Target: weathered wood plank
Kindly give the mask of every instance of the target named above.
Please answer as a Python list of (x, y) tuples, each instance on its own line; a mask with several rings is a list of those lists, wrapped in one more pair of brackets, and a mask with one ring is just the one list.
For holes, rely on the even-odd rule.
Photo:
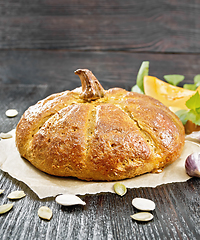
[(35, 49), (68, 49), (91, 50), (126, 50), (130, 49), (142, 52), (148, 51), (153, 52), (200, 52), (200, 16), (199, 12), (200, 8), (200, 2), (195, 0), (189, 1), (186, 0), (180, 1), (173, 0), (169, 1), (164, 0), (160, 1), (152, 0), (150, 3), (148, 0), (138, 1), (126, 0), (128, 1), (75, 1), (71, 0), (65, 1), (61, 0), (31, 1), (19, 1), (10, 0), (0, 3), (0, 20), (1, 24), (0, 31), (0, 49), (14, 49), (18, 48)]
[(146, 60), (150, 62), (150, 69), (149, 74), (162, 79), (165, 74), (181, 74), (185, 75), (185, 82), (192, 83), (195, 75), (200, 73), (200, 60), (199, 55), (191, 54), (155, 54), (145, 53), (123, 52), (79, 52), (47, 50), (28, 51), (24, 50), (5, 50), (0, 52), (0, 82), (7, 84), (49, 84), (54, 86), (54, 91), (59, 90), (71, 90), (76, 87), (80, 87), (80, 80), (74, 73), (75, 70), (79, 68), (88, 68), (93, 72), (102, 84), (105, 89), (112, 87), (121, 87), (130, 90), (135, 83), (137, 74), (142, 61)]

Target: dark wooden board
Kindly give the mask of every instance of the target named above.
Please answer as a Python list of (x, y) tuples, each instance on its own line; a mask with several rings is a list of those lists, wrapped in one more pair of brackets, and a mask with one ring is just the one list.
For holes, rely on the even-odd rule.
[(53, 92), (65, 90), (70, 90), (81, 85), (79, 77), (74, 74), (74, 71), (79, 68), (87, 68), (91, 70), (99, 80), (105, 89), (112, 87), (121, 87), (130, 90), (135, 83), (138, 71), (142, 61), (149, 61), (150, 63), (149, 75), (155, 76), (163, 80), (163, 76), (167, 74), (181, 74), (185, 75), (185, 82), (189, 83), (193, 83), (193, 79), (196, 74), (200, 74), (200, 59), (198, 54), (164, 54), (125, 52), (126, 51), (116, 52), (109, 51), (103, 52), (98, 51), (93, 52), (67, 51), (61, 50), (57, 51), (53, 50), (33, 50), (29, 51), (25, 50), (5, 50), (0, 52), (0, 82), (3, 84), (47, 84), (53, 86), (52, 90)]
[(190, 52), (195, 53), (200, 52), (200, 26), (199, 28), (200, 16), (199, 12), (200, 6), (200, 2), (196, 0), (189, 1), (187, 0), (178, 1), (174, 0), (170, 1), (163, 0), (159, 1), (155, 0), (150, 1), (146, 0), (139, 1), (135, 0), (119, 1), (98, 1), (50, 0), (22, 1), (9, 0), (0, 2), (0, 20), (1, 24), (0, 31), (0, 48), (5, 49), (17, 49), (68, 49), (91, 50), (125, 50), (130, 49), (141, 52)]

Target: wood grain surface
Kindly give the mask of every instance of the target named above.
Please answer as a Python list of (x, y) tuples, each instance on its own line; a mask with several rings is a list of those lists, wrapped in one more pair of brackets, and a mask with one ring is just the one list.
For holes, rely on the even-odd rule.
[(134, 84), (135, 84), (138, 71), (142, 61), (149, 61), (150, 63), (149, 75), (155, 76), (163, 80), (163, 76), (167, 74), (181, 74), (185, 75), (185, 82), (189, 83), (193, 83), (193, 79), (195, 75), (200, 74), (200, 59), (198, 54), (182, 54), (138, 53), (126, 51), (113, 51), (109, 52), (93, 51), (86, 52), (75, 51), (71, 52), (62, 50), (38, 50), (34, 51), (20, 50), (7, 50), (0, 53), (0, 83), (5, 84), (44, 84), (53, 85), (59, 90), (70, 90), (81, 85), (79, 77), (74, 74), (74, 71), (79, 68), (86, 68), (90, 69), (101, 83), (105, 89), (112, 87), (122, 87), (129, 91)]
[(0, 29), (0, 47), (3, 49), (14, 49), (18, 48), (37, 49), (63, 49), (96, 50), (125, 50), (130, 49), (141, 52), (147, 51), (156, 52), (184, 52), (200, 53), (200, 47), (199, 38), (200, 32), (200, 17), (199, 13), (200, 7), (200, 2), (197, 0), (190, 1), (186, 0), (178, 1), (174, 0), (170, 1), (163, 0), (159, 1), (155, 0), (143, 0), (139, 1), (133, 0), (119, 1), (121, 0), (109, 1), (100, 1), (48, 0), (23, 1), (7, 0), (0, 3), (0, 21), (2, 26)]
[[(0, 132), (6, 132), (15, 128), (23, 112), (31, 105), (53, 93), (73, 89), (80, 86), (80, 80), (73, 72), (78, 68), (89, 68), (99, 80), (105, 89), (113, 87), (120, 87), (130, 90), (135, 83), (137, 74), (142, 61), (150, 61), (150, 67), (149, 74), (162, 79), (165, 74), (182, 74), (186, 77), (183, 83), (193, 83), (194, 76), (200, 73), (200, 0), (189, 1), (165, 0), (158, 1), (136, 0), (119, 1), (47, 0), (24, 1), (8, 0), (0, 2)], [(25, 240), (30, 239), (83, 240), (88, 239), (101, 240), (147, 240), (151, 239), (166, 240), (171, 239), (200, 240), (200, 182), (198, 178), (193, 178), (186, 182), (167, 184), (153, 188), (144, 188), (128, 189), (127, 194), (123, 197), (110, 193), (79, 196), (86, 202), (86, 206), (62, 207), (55, 203), (54, 198), (39, 199), (25, 184), (14, 179), (0, 169), (0, 189), (5, 189), (4, 193), (0, 195), (0, 204), (14, 203), (13, 209), (9, 212), (0, 216), (0, 239), (4, 240), (13, 239)], [(136, 222), (129, 216), (138, 211), (130, 204), (134, 197), (143, 197), (151, 199), (156, 202), (156, 209), (152, 212), (155, 218), (148, 223)], [(44, 205), (50, 207), (53, 212), (53, 218), (49, 221), (41, 220), (37, 214), (38, 208)], [(23, 190), (27, 194), (25, 198), (15, 201), (7, 199), (7, 195), (13, 190)], [(5, 111), (10, 108), (16, 108), (20, 114), (14, 118), (6, 118)]]

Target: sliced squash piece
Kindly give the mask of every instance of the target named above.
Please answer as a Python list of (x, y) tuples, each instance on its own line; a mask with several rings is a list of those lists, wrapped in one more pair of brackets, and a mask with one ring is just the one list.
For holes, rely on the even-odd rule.
[[(158, 79), (158, 78), (151, 76), (145, 76), (144, 79), (144, 90), (145, 94), (150, 96), (158, 100), (168, 107), (172, 109), (188, 109), (185, 104), (188, 99), (193, 95), (194, 95), (196, 91), (190, 90), (175, 86)], [(197, 89), (200, 94), (200, 85)]]

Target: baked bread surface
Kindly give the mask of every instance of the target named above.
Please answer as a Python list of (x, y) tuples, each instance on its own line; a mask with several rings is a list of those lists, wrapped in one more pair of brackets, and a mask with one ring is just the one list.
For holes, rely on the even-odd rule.
[(135, 176), (161, 169), (173, 162), (179, 157), (183, 149), (185, 132), (182, 124), (178, 117), (160, 102), (148, 96), (141, 94), (127, 91), (120, 88), (114, 88), (107, 90), (102, 90), (103, 94), (95, 99), (91, 99), (91, 91), (89, 101), (83, 93), (83, 88), (79, 88), (72, 91), (67, 91), (60, 93), (54, 94), (40, 101), (26, 110), (18, 124), (16, 130), (16, 144), (20, 154), (34, 165), (38, 169), (49, 174), (59, 176), (69, 176), (76, 177), (83, 180), (94, 180), (107, 181), (118, 180), (135, 177)]

